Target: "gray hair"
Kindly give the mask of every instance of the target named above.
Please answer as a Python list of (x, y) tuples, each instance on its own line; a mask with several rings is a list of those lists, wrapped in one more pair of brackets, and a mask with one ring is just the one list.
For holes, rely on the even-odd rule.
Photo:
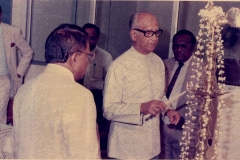
[(142, 12), (137, 12), (130, 17), (129, 24), (129, 28), (130, 30), (134, 28), (138, 28), (138, 16), (142, 14), (152, 14), (146, 11), (140, 11)]

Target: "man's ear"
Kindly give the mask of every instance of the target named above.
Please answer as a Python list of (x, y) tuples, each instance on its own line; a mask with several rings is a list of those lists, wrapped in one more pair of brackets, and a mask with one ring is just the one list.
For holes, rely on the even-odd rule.
[(133, 29), (131, 30), (130, 31), (130, 35), (132, 40), (135, 41), (136, 41), (136, 33)]
[(74, 52), (69, 58), (69, 60), (72, 66), (74, 66), (76, 64), (77, 60), (78, 53), (76, 52)]

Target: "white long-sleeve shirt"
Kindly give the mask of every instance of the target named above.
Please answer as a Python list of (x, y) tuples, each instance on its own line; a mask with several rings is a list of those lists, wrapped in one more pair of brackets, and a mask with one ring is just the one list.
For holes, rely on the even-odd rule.
[(133, 159), (148, 159), (152, 158), (160, 153), (160, 143), (159, 120), (159, 115), (147, 121), (144, 120), (150, 116), (148, 115), (140, 115), (140, 104), (153, 100), (160, 100), (164, 101), (167, 100), (164, 93), (165, 85), (165, 69), (162, 61), (156, 54), (152, 53), (145, 55), (139, 53), (132, 47), (124, 53), (113, 62), (108, 71), (105, 83), (104, 96), (104, 115), (107, 119), (112, 121), (109, 136), (109, 151), (108, 156), (113, 158), (126, 159), (132, 158)]
[(97, 46), (90, 52), (94, 52), (95, 53), (95, 57), (89, 64), (85, 74), (83, 85), (87, 88), (91, 90), (96, 90), (94, 89), (101, 90), (102, 90), (104, 86), (105, 77), (107, 73), (109, 67), (113, 60), (111, 54)]
[[(191, 61), (192, 57), (190, 58), (186, 61), (182, 67), (178, 77), (176, 81), (172, 91), (170, 95), (169, 100), (171, 101), (172, 99), (173, 98), (179, 95), (182, 91), (182, 87), (184, 83), (185, 78), (188, 70), (189, 65)], [(174, 74), (178, 67), (178, 63), (179, 62), (175, 61), (174, 68), (171, 74), (171, 76), (170, 80), (171, 80)], [(175, 110), (178, 106), (177, 107), (178, 99), (175, 99), (177, 100), (171, 102), (173, 109)]]
[(100, 158), (99, 153), (99, 145), (97, 137), (96, 124), (96, 110), (92, 94), (89, 90), (75, 82), (72, 72), (61, 66), (54, 64), (48, 64), (43, 73), (34, 79), (28, 81), (20, 88), (15, 98), (13, 107), (15, 154), (15, 158), (26, 159), (96, 159)]

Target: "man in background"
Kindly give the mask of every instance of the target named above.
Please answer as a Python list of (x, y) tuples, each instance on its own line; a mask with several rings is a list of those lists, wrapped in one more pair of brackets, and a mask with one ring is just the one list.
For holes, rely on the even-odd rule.
[(46, 41), (45, 46), (45, 57), (47, 65), (43, 73), (33, 79), (26, 82), (19, 90), (15, 98), (13, 107), (14, 133), (14, 147), (15, 158), (26, 159), (99, 159), (99, 143), (97, 138), (96, 119), (96, 109), (92, 93), (87, 89), (75, 82), (83, 77), (89, 63), (94, 57), (94, 53), (90, 52), (87, 33), (81, 28), (75, 25), (67, 24), (62, 24), (50, 33)]
[[(160, 155), (160, 158), (167, 159), (180, 159), (181, 149), (180, 143), (182, 139), (183, 133), (182, 127), (185, 122), (185, 115), (187, 112), (186, 106), (187, 98), (187, 93), (184, 94), (176, 100), (173, 101), (172, 99), (187, 90), (186, 89), (187, 82), (190, 82), (190, 77), (192, 74), (191, 66), (192, 56), (195, 50), (196, 46), (196, 39), (192, 32), (185, 30), (180, 30), (174, 35), (172, 43), (172, 48), (174, 55), (174, 57), (164, 60), (165, 67), (166, 71), (165, 73), (166, 77), (167, 90), (166, 91), (166, 97), (170, 100), (173, 108), (180, 113), (181, 118), (179, 123), (175, 126), (167, 124), (163, 124), (160, 126), (164, 129), (161, 129), (162, 133), (161, 134), (163, 138), (162, 145), (163, 143), (162, 150), (163, 151)], [(192, 138), (189, 148), (189, 159), (193, 159), (196, 149), (195, 147), (197, 142), (197, 129), (199, 124), (196, 122), (194, 133), (195, 135), (193, 140)], [(178, 72), (178, 75), (175, 74)]]
[[(0, 124), (6, 124), (7, 118), (7, 108), (9, 100), (10, 99), (11, 104), (18, 89), (22, 84), (23, 82), (23, 78), (25, 75), (28, 69), (30, 62), (32, 58), (33, 51), (26, 41), (23, 37), (20, 29), (16, 27), (3, 23), (2, 22), (2, 9), (0, 5), (0, 88), (1, 86), (0, 93)], [(21, 50), (20, 55), (20, 61), (18, 61), (17, 49)]]
[(180, 118), (178, 112), (172, 110), (170, 105), (164, 104), (168, 102), (165, 96), (165, 84), (164, 65), (160, 57), (153, 53), (153, 51), (158, 43), (159, 36), (163, 33), (159, 27), (157, 19), (154, 15), (148, 12), (139, 12), (131, 16), (129, 23), (130, 31), (130, 35), (133, 42), (132, 47), (121, 55), (113, 62), (108, 71), (104, 91), (104, 115), (111, 123), (109, 134), (108, 151), (108, 156), (113, 158), (122, 159), (147, 159), (158, 158), (160, 151), (160, 147), (159, 114), (161, 113), (169, 117), (172, 124), (177, 124)]
[(103, 96), (102, 91), (104, 87), (104, 83), (107, 72), (109, 67), (113, 60), (111, 54), (97, 46), (98, 41), (100, 37), (100, 31), (99, 27), (93, 24), (89, 23), (88, 23), (83, 26), (83, 29), (87, 32), (89, 37), (90, 51), (95, 53), (95, 57), (93, 61), (91, 61), (89, 65), (85, 74), (83, 85), (90, 90), (93, 94), (96, 105), (97, 111), (97, 122), (99, 127), (100, 135), (103, 138), (101, 142), (103, 150), (105, 148), (106, 148), (107, 139), (107, 135), (109, 128), (109, 123), (103, 116), (103, 112), (102, 108), (103, 102)]

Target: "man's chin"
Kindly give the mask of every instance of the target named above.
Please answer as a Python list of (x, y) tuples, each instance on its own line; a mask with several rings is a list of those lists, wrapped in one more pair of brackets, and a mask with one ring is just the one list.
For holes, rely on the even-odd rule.
[(149, 47), (149, 51), (152, 52), (155, 50), (156, 46), (157, 45), (150, 45)]
[(176, 60), (179, 62), (184, 62), (187, 61), (183, 58), (177, 58)]
[(148, 53), (153, 52), (154, 52), (154, 49), (156, 48), (152, 48), (148, 50), (150, 52)]

